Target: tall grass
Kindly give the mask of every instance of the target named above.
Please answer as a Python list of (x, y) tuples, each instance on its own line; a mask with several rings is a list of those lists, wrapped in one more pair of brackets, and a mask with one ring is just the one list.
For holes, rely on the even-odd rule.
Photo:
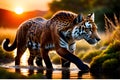
[(0, 28), (0, 64), (5, 63), (6, 63), (10, 62), (14, 60), (14, 56), (13, 52), (8, 52), (4, 51), (2, 47), (2, 43), (5, 38), (9, 38), (11, 43), (13, 42), (15, 37), (16, 29), (12, 29)]
[(109, 45), (109, 43), (111, 43), (115, 41), (116, 40), (120, 40), (120, 25), (119, 21), (114, 13), (114, 21), (112, 21), (108, 18), (107, 18), (106, 14), (104, 19), (106, 20), (105, 21), (106, 35), (106, 40), (104, 44), (105, 45)]
[(9, 38), (12, 44), (13, 40), (14, 42), (16, 31), (16, 29), (12, 29), (4, 28), (0, 28), (0, 44), (2, 44), (2, 43), (5, 38)]

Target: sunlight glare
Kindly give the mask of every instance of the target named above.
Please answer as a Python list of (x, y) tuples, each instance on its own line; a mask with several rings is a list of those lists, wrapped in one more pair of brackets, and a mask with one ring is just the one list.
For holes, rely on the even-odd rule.
[(23, 8), (21, 7), (16, 7), (15, 9), (15, 13), (18, 14), (22, 14), (23, 12)]

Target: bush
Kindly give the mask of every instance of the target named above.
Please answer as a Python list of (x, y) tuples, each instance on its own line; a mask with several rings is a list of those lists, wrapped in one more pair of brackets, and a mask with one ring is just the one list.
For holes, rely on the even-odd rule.
[(111, 57), (107, 54), (101, 54), (97, 56), (93, 58), (93, 59), (90, 64), (91, 68), (90, 71), (93, 73), (97, 73), (95, 72), (101, 73), (102, 71), (102, 63), (106, 60), (110, 58)]
[(56, 55), (52, 58), (52, 62), (55, 64), (60, 64), (60, 57), (57, 55)]
[(93, 58), (103, 52), (101, 50), (97, 50), (93, 51), (95, 50), (91, 51), (87, 53), (84, 55), (83, 54), (82, 60), (83, 60), (89, 63), (90, 62), (91, 62)]
[(105, 73), (103, 72), (108, 73), (113, 70), (116, 72), (117, 67), (120, 68), (120, 64), (119, 66), (120, 62), (119, 64), (120, 60), (120, 50), (119, 49), (120, 45), (120, 41), (116, 41), (118, 40), (114, 41), (114, 43), (112, 43), (99, 55), (94, 58), (93, 59), (90, 64), (91, 65), (91, 69), (90, 69), (92, 73), (94, 73), (99, 72), (100, 73), (102, 72)]
[(115, 58), (111, 58), (113, 59), (108, 59), (103, 62), (102, 65), (103, 72), (108, 73), (106, 74), (111, 74), (111, 70), (113, 74), (115, 71), (116, 73), (116, 71), (119, 66), (119, 61)]
[(114, 42), (110, 44), (104, 52), (104, 53), (108, 54), (115, 53), (115, 52), (120, 51), (120, 41), (116, 40)]

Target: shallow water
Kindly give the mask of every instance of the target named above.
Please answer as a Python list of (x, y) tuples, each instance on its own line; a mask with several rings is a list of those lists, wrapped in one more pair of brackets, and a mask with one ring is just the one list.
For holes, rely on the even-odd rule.
[(23, 75), (28, 76), (34, 74), (41, 73), (46, 77), (44, 78), (53, 79), (82, 79), (80, 78), (84, 79), (82, 78), (86, 79), (90, 79), (93, 78), (89, 72), (88, 73), (84, 73), (84, 74), (79, 71), (77, 67), (73, 64), (72, 63), (70, 69), (62, 68), (61, 69), (61, 65), (55, 65), (53, 64), (54, 69), (52, 70), (49, 69), (49, 70), (45, 68), (40, 68), (35, 66), (29, 67), (31, 66), (14, 66), (14, 62), (11, 63), (2, 65), (0, 65), (0, 66), (7, 69), (8, 71), (13, 72), (17, 72)]
[[(80, 70), (73, 64), (72, 63), (69, 69), (63, 68), (61, 68), (61, 65), (57, 65), (53, 64), (54, 69), (52, 70), (48, 70), (45, 68), (40, 68), (35, 65), (36, 66), (29, 66), (28, 67), (27, 62), (29, 55), (28, 49), (21, 58), (21, 62), (20, 64), (22, 65), (18, 66), (15, 66), (14, 62), (9, 63), (0, 65), (0, 67), (6, 68), (8, 71), (13, 72), (17, 72), (23, 75), (28, 76), (34, 74), (41, 73), (47, 78), (52, 79), (50, 78), (55, 79), (76, 79), (81, 78), (79, 79), (83, 78), (88, 79), (93, 78), (89, 72), (88, 73), (84, 73), (84, 74), (80, 72)], [(16, 56), (16, 49), (14, 52), (14, 56)], [(44, 64), (43, 64), (44, 66), (46, 65)]]
[[(15, 64), (14, 64), (15, 62), (13, 62), (5, 64), (1, 64), (0, 67), (2, 67), (6, 69), (11, 72), (16, 72), (21, 74), (27, 76), (34, 74), (41, 73), (43, 74), (45, 78), (52, 79), (92, 79), (96, 78), (94, 79), (98, 78), (96, 79), (111, 78), (115, 78), (117, 77), (106, 76), (108, 77), (100, 75), (95, 75), (93, 76), (90, 72), (86, 73), (81, 73), (81, 71), (73, 64), (72, 63), (69, 69), (63, 68), (61, 68), (61, 65), (57, 65), (53, 64), (54, 69), (50, 70), (49, 68), (49, 70), (47, 69), (42, 67), (42, 68), (35, 66), (37, 65), (33, 66), (29, 66), (28, 67), (27, 62), (29, 55), (27, 50), (22, 57), (21, 60), (20, 66), (15, 66)], [(46, 65), (44, 64), (43, 64), (44, 66)], [(14, 52), (16, 53), (16, 51)], [(16, 56), (16, 54), (14, 55)], [(98, 74), (97, 72), (96, 74)]]

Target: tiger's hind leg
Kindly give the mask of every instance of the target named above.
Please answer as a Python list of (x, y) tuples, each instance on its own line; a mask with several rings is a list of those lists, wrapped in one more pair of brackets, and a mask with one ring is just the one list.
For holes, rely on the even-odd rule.
[(25, 51), (27, 49), (25, 45), (23, 46), (18, 46), (17, 49), (17, 54), (15, 58), (15, 65), (20, 65), (20, 61), (21, 57)]
[(36, 55), (36, 51), (33, 49), (31, 49), (29, 48), (30, 55), (28, 61), (28, 65), (32, 65), (33, 67), (34, 63), (34, 60)]
[(43, 67), (42, 61), (42, 57), (39, 49), (38, 51), (37, 49), (36, 54), (37, 54), (35, 63), (38, 65), (36, 66)]
[(36, 56), (36, 61), (34, 62), (38, 65), (36, 66), (43, 66), (42, 63), (42, 57), (40, 53), (40, 44), (41, 43), (37, 42), (39, 40), (35, 41), (33, 40), (34, 41), (30, 40), (29, 42), (28, 40), (28, 48), (30, 52), (30, 56), (28, 60), (28, 65), (33, 65), (34, 63), (33, 62)]
[(42, 57), (44, 61), (47, 68), (52, 69), (53, 67), (50, 59), (48, 53), (49, 51), (43, 48), (41, 48), (41, 51)]

